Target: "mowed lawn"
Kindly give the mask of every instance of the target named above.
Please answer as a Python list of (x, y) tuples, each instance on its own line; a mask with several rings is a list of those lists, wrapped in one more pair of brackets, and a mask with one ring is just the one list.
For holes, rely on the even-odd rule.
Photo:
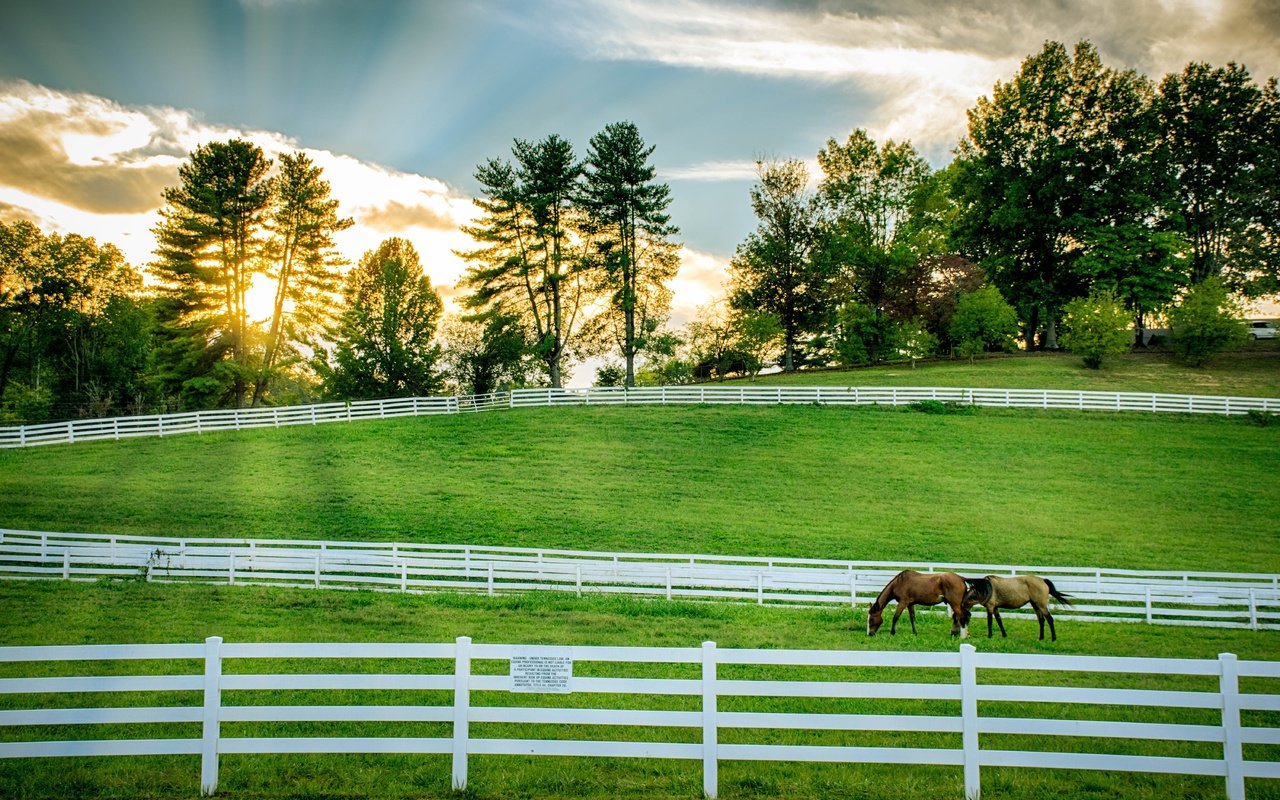
[(550, 408), (45, 447), (0, 452), (0, 527), (152, 535), (438, 542), (606, 550), (1209, 570), (1280, 571), (1280, 428), (1237, 417), (989, 410), (935, 416), (907, 409), (792, 406), (690, 407)]
[[(751, 605), (670, 602), (626, 597), (411, 595), (234, 586), (171, 586), (134, 582), (89, 584), (0, 582), (0, 645), (195, 641), (218, 634), (228, 642), (448, 642), (465, 635), (480, 643), (694, 647), (709, 639), (722, 648), (860, 649), (955, 652), (946, 614), (935, 610), (919, 616), (919, 635), (865, 637), (865, 609), (768, 608)], [(223, 756), (219, 796), (240, 798), (450, 798), (449, 756), (419, 755)], [(472, 755), (467, 798), (700, 798), (700, 763), (626, 758), (539, 758)], [(960, 768), (899, 765), (723, 762), (719, 768), (722, 798), (831, 797), (931, 800), (964, 796)], [(1034, 619), (1008, 619), (1009, 639), (970, 638), (980, 651), (1206, 658), (1233, 651), (1242, 659), (1273, 659), (1280, 650), (1280, 633), (1058, 621), (1058, 642), (1037, 642)], [(192, 797), (198, 788), (199, 757), (171, 757), (0, 760), (0, 796), (40, 798)], [(1066, 685), (1215, 692), (1217, 679), (983, 670), (981, 682), (1045, 685), (1046, 703), (983, 703), (983, 715), (1215, 725), (1221, 716), (1214, 710), (1054, 704), (1052, 687)], [(1048, 797), (1173, 800), (1223, 797), (1222, 778), (1054, 770), (984, 768), (983, 797), (1030, 800)], [(917, 700), (744, 697), (721, 697), (720, 711), (955, 716), (958, 702)], [(859, 746), (960, 748), (960, 734), (929, 732), (725, 730), (720, 742)], [(983, 734), (983, 748), (1154, 755), (1219, 758), (1221, 744)], [(224, 692), (227, 705), (449, 705), (450, 692), (379, 691)], [(721, 678), (872, 682), (955, 682), (954, 670), (725, 666), (717, 671)], [(698, 742), (699, 729), (472, 723), (471, 736)], [(448, 723), (225, 723), (225, 736), (451, 736)], [(538, 695), (474, 692), (473, 705), (535, 705), (697, 710), (697, 698), (597, 694)], [(229, 662), (231, 672), (438, 672), (450, 669), (448, 662), (344, 659), (327, 662), (292, 660)], [(5, 728), (0, 740), (200, 736), (198, 724)], [(197, 663), (80, 664), (80, 673), (66, 673), (59, 664), (0, 666), (0, 677), (32, 674), (138, 674), (200, 671)], [(574, 675), (699, 678), (696, 664), (601, 664), (579, 661)], [(71, 705), (191, 705), (197, 694), (134, 692), (129, 695), (80, 695), (55, 702)], [(1280, 781), (1249, 780), (1249, 798), (1280, 798)], [(30, 707), (50, 698), (8, 695), (0, 703), (3, 708)], [(1280, 725), (1276, 713), (1249, 712), (1246, 725)], [(478, 673), (506, 673), (506, 662), (477, 661)], [(1244, 691), (1275, 692), (1274, 681), (1248, 680)], [(1249, 758), (1274, 759), (1276, 748), (1250, 747)]]

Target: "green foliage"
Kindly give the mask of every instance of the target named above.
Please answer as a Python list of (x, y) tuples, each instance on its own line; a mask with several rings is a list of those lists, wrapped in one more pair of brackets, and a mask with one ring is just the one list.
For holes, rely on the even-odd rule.
[(908, 405), (910, 409), (924, 414), (939, 415), (974, 414), (979, 409), (972, 405), (951, 401), (923, 400)]
[(883, 361), (882, 355), (894, 345), (892, 338), (894, 330), (892, 324), (864, 303), (848, 302), (841, 306), (836, 315), (836, 329), (831, 338), (831, 346), (838, 363), (844, 366), (854, 366)]
[(450, 389), (459, 394), (487, 394), (529, 384), (535, 368), (531, 361), (531, 348), (525, 337), (525, 331), (517, 315), (494, 313), (474, 317), (447, 318), (442, 326), (441, 335), (443, 346), (442, 358)]
[(1280, 422), (1280, 414), (1269, 413), (1264, 411), (1250, 409), (1247, 413), (1247, 417), (1250, 422), (1260, 427), (1268, 427), (1274, 423)]
[(343, 398), (399, 397), (430, 395), (441, 387), (442, 380), (435, 367), (441, 350), (433, 341), (442, 310), (442, 301), (423, 272), (416, 250), (409, 241), (392, 237), (383, 241), (376, 250), (367, 252), (356, 267), (348, 273), (344, 290), (346, 308), (335, 331), (335, 365), (329, 377), (328, 391), (332, 396)]
[(914, 367), (917, 360), (934, 355), (938, 348), (938, 339), (925, 326), (921, 320), (916, 319), (899, 326), (896, 337), (898, 353), (909, 359)]
[(808, 190), (809, 174), (802, 161), (757, 161), (758, 181), (750, 191), (752, 209), (758, 221), (757, 228), (738, 247), (730, 266), (733, 285), (730, 295), (731, 307), (742, 312), (763, 312), (775, 315), (782, 330), (782, 368), (788, 372), (799, 367), (801, 339), (807, 334), (817, 333), (823, 326), (829, 307), (830, 263), (815, 258), (819, 213), (817, 198)]
[(621, 387), (626, 385), (626, 371), (625, 366), (615, 363), (606, 363), (597, 369), (594, 386), (599, 387)]
[(1129, 329), (1129, 315), (1121, 301), (1110, 291), (1096, 291), (1084, 298), (1079, 298), (1068, 303), (1065, 308), (1065, 322), (1067, 329), (1062, 338), (1063, 346), (1082, 357), (1086, 366), (1093, 369), (1099, 369), (1105, 357), (1121, 354), (1129, 350), (1132, 339)]
[(982, 97), (969, 113), (969, 137), (962, 144), (956, 183), (963, 211), (957, 236), (966, 250), (977, 255), (998, 287), (1023, 315), (1030, 345), (1035, 332), (1045, 327), (1047, 348), (1054, 349), (1053, 332), (1061, 309), (1068, 300), (1085, 293), (1089, 278), (1077, 262), (1105, 239), (1103, 232), (1118, 226), (1126, 233), (1106, 244), (1134, 255), (1115, 262), (1117, 268), (1144, 264), (1140, 256), (1160, 248), (1151, 244), (1165, 187), (1151, 115), (1153, 90), (1148, 80), (1133, 72), (1105, 68), (1094, 45), (1081, 41), (1071, 53), (1059, 42), (1047, 42), (1041, 52), (1026, 58), (1011, 82), (995, 84), (991, 97)]
[(1193, 61), (1180, 72), (1166, 76), (1160, 86), (1158, 109), (1163, 146), (1171, 167), (1175, 197), (1173, 223), (1190, 245), (1190, 279), (1194, 284), (1212, 276), (1222, 277), (1230, 289), (1252, 296), (1276, 291), (1280, 265), (1280, 251), (1274, 244), (1280, 234), (1280, 176), (1276, 142), (1279, 103), (1274, 82), (1260, 89), (1243, 66), (1233, 63), (1221, 68)]
[(1231, 299), (1223, 282), (1214, 276), (1192, 287), (1187, 293), (1180, 304), (1169, 312), (1169, 320), (1172, 331), (1169, 342), (1170, 348), (1189, 364), (1201, 366), (1219, 353), (1244, 344), (1248, 334), (1240, 315), (1240, 309)]
[(10, 225), (0, 222), (0, 416), (29, 421), (125, 411), (147, 395), (145, 372), (151, 350), (151, 319), (149, 307), (140, 297), (143, 279), (116, 248), (75, 234), (45, 234), (28, 221)]
[(679, 268), (676, 247), (669, 239), (679, 232), (666, 211), (671, 201), (669, 185), (656, 181), (657, 172), (651, 161), (655, 147), (646, 145), (632, 121), (608, 124), (605, 129), (591, 138), (580, 191), (580, 204), (588, 220), (586, 228), (593, 238), (594, 256), (602, 268), (599, 278), (611, 301), (605, 322), (625, 361), (626, 386), (635, 386), (635, 361), (667, 316), (672, 292), (665, 286)]
[(1004, 299), (999, 290), (994, 285), (988, 285), (959, 297), (953, 318), (950, 333), (956, 344), (956, 354), (973, 358), (976, 353), (993, 350), (1013, 350), (1013, 339), (1019, 329), (1016, 312)]

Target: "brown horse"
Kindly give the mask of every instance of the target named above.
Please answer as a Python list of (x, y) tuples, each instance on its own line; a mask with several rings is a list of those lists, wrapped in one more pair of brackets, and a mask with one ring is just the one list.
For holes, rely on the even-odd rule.
[(1016, 609), (1030, 603), (1035, 611), (1039, 624), (1040, 632), (1039, 639), (1043, 640), (1046, 619), (1049, 624), (1052, 641), (1056, 641), (1056, 632), (1052, 616), (1049, 612), (1048, 604), (1050, 596), (1069, 607), (1072, 602), (1070, 597), (1059, 592), (1051, 581), (1035, 575), (1003, 576), (988, 575), (982, 578), (964, 579), (967, 587), (964, 596), (964, 607), (969, 610), (975, 605), (986, 607), (989, 639), (993, 634), (992, 617), (998, 623), (1003, 637), (1007, 637), (999, 609)]
[(965, 590), (965, 579), (953, 573), (920, 573), (910, 570), (904, 570), (891, 579), (871, 605), (868, 612), (867, 630), (868, 636), (874, 636), (883, 623), (883, 610), (891, 600), (898, 604), (891, 623), (891, 635), (896, 634), (896, 624), (904, 609), (908, 611), (913, 633), (916, 633), (914, 605), (935, 605), (944, 601), (951, 607), (953, 623), (951, 634), (967, 638), (970, 614), (968, 607), (963, 605)]

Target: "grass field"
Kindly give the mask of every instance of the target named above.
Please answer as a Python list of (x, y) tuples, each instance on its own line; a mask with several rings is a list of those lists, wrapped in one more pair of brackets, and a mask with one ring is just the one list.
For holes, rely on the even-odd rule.
[[(905, 408), (695, 407), (537, 409), (0, 451), (0, 527), (162, 535), (440, 542), (585, 549), (1280, 572), (1280, 428), (1242, 418), (993, 410), (934, 415)], [(480, 642), (689, 646), (713, 639), (722, 647), (954, 650), (943, 615), (924, 615), (919, 636), (864, 637), (865, 610), (780, 609), (613, 598), (421, 596), (230, 587), (0, 582), (0, 645), (191, 641), (218, 634), (230, 641), (448, 641), (465, 634)], [(1145, 353), (1093, 374), (1069, 357), (1042, 356), (799, 376), (795, 383), (1070, 388), (1280, 396), (1280, 349), (1264, 342), (1205, 371), (1186, 373)], [(236, 798), (451, 797), (447, 757), (224, 757), (221, 792)], [(653, 761), (473, 757), (468, 797), (698, 797), (702, 788), (697, 764)], [(970, 640), (988, 651), (1203, 657), (1277, 658), (1280, 633), (1061, 622), (1057, 644), (1036, 642), (1034, 620), (1009, 620), (1010, 639)], [(723, 764), (721, 797), (961, 798), (958, 768)], [(191, 797), (197, 788), (197, 758), (0, 760), (0, 797)], [(1081, 771), (983, 770), (984, 798), (1221, 798), (1222, 780)], [(758, 741), (919, 746), (955, 746), (948, 735), (755, 733)], [(1129, 708), (1071, 708), (1083, 718), (1212, 723), (1202, 712), (1144, 712)], [(823, 702), (821, 709), (859, 713), (953, 713), (906, 701)], [(446, 735), (442, 728), (358, 727), (288, 730), (299, 735)], [(1210, 756), (1213, 748), (1123, 741), (1115, 752)], [(1077, 740), (1034, 741), (1014, 737), (996, 747), (1086, 747)], [(415, 702), (413, 697), (356, 698), (329, 693), (304, 702)], [(1280, 798), (1280, 781), (1249, 783), (1250, 798)], [(624, 739), (656, 734), (629, 729), (572, 733)], [(163, 726), (139, 735), (191, 736), (190, 728)], [(385, 665), (343, 662), (342, 671), (385, 669)], [(1278, 713), (1250, 721), (1280, 727)], [(902, 677), (856, 673), (853, 681)], [(135, 702), (181, 702), (142, 694)], [(732, 710), (785, 710), (768, 704)], [(554, 735), (537, 728), (513, 735)]]
[(528, 409), (483, 415), (419, 418), (0, 451), (1, 526), (18, 528), (160, 535), (408, 541), (613, 550), (1146, 568), (1280, 571), (1280, 480), (1280, 425), (1258, 426), (1247, 419), (1199, 416), (990, 410), (935, 416), (906, 409), (769, 406)]
[[(397, 595), (235, 587), (169, 586), (133, 582), (120, 584), (0, 583), (0, 644), (188, 642), (219, 634), (229, 642), (356, 641), (447, 642), (462, 634), (484, 643), (692, 646), (711, 639), (723, 648), (869, 648), (882, 650), (955, 651), (945, 614), (923, 614), (918, 635), (865, 637), (865, 610), (782, 609), (740, 605), (675, 603), (608, 597)], [(444, 756), (224, 756), (220, 790), (228, 797), (397, 798), (449, 796), (449, 759)], [(616, 759), (473, 757), (468, 797), (700, 797), (700, 769), (696, 763)], [(722, 798), (889, 797), (917, 800), (963, 796), (958, 768), (724, 763), (721, 767)], [(1058, 643), (1038, 642), (1034, 620), (1008, 620), (1010, 639), (970, 639), (982, 651), (1125, 655), (1173, 654), (1204, 659), (1233, 651), (1242, 659), (1273, 658), (1280, 649), (1280, 633), (1172, 628), (1061, 621)], [(7, 797), (190, 797), (198, 780), (198, 757), (0, 761), (0, 795)], [(1018, 800), (1047, 797), (1159, 800), (1221, 797), (1222, 780), (1070, 771), (984, 769), (984, 797)], [(741, 698), (722, 701), (721, 710), (955, 714), (946, 702)], [(948, 734), (724, 731), (721, 741), (956, 747), (958, 736)], [(224, 735), (295, 735), (448, 736), (447, 725), (294, 724), (231, 725)], [(1072, 748), (1157, 755), (1213, 756), (1214, 746), (984, 736), (984, 746), (1015, 749)], [(473, 725), (473, 735), (626, 739), (653, 737), (697, 741), (697, 731), (575, 727), (570, 729)], [(303, 693), (259, 698), (242, 691), (227, 703), (450, 703), (448, 693)], [(694, 708), (697, 701), (584, 695), (528, 697), (485, 692), (474, 697), (475, 704), (530, 702), (602, 707)], [(1214, 712), (1163, 712), (1123, 707), (1077, 706), (1057, 710), (1070, 718), (1214, 724)], [(1140, 679), (1102, 675), (1067, 675), (1047, 681), (1051, 684), (1214, 690), (1212, 679)], [(848, 680), (951, 680), (933, 671), (844, 670), (838, 677)], [(613, 674), (612, 669), (648, 669), (653, 677), (696, 677), (696, 667), (667, 665), (616, 667), (582, 664), (575, 674)], [(749, 676), (828, 681), (837, 677), (816, 667), (776, 673), (753, 667)], [(326, 668), (345, 673), (405, 669), (414, 665), (343, 660)], [(170, 725), (132, 732), (143, 736), (195, 736), (199, 726)], [(1280, 798), (1280, 782), (1255, 781), (1249, 784), (1250, 798)], [(1036, 673), (982, 673), (982, 682), (1036, 682)], [(190, 697), (141, 695), (131, 700), (140, 705), (192, 702)], [(240, 669), (315, 671), (320, 666), (271, 662)], [(1017, 716), (1027, 708), (994, 703), (982, 713)], [(3, 735), (59, 737), (66, 731), (22, 729)], [(1249, 718), (1247, 725), (1280, 725), (1280, 713)], [(128, 675), (163, 667), (139, 662), (117, 668)], [(749, 677), (725, 667), (721, 677)], [(488, 671), (505, 671), (505, 663), (489, 663)], [(1275, 687), (1246, 686), (1248, 691), (1276, 691)], [(94, 736), (121, 735), (109, 727)]]

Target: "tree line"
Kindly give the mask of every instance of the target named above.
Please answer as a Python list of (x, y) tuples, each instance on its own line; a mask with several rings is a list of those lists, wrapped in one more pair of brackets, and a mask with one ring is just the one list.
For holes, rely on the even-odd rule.
[[(758, 371), (772, 361), (785, 370), (975, 353), (991, 349), (1072, 347), (1092, 362), (1143, 337), (1155, 319), (1185, 331), (1207, 328), (1200, 316), (1231, 317), (1231, 298), (1259, 298), (1280, 292), (1280, 97), (1274, 77), (1259, 86), (1242, 66), (1193, 63), (1157, 83), (1135, 71), (1107, 68), (1092, 45), (1049, 42), (968, 111), (968, 131), (948, 165), (934, 170), (910, 142), (876, 142), (862, 129), (820, 148), (814, 177), (800, 160), (761, 161), (749, 197), (758, 224), (731, 258), (729, 292), (679, 331), (669, 329), (670, 288), (679, 260), (668, 185), (658, 180), (652, 154), (633, 122), (613, 123), (591, 138), (581, 156), (562, 136), (515, 140), (509, 158), (490, 158), (476, 167), (478, 219), (463, 228), (475, 245), (457, 253), (469, 266), (458, 287), (464, 314), (447, 316), (410, 242), (390, 237), (352, 266), (340, 257), (334, 236), (350, 226), (320, 169), (303, 153), (282, 154), (275, 162), (244, 140), (208, 143), (192, 152), (163, 198), (154, 261), (142, 268), (127, 263), (116, 247), (73, 234), (45, 233), (28, 223), (0, 224), (0, 416), (22, 420), (461, 391), (483, 393), (520, 385), (562, 385), (573, 366), (588, 357), (605, 357), (598, 384), (674, 383)], [(270, 311), (256, 319), (248, 295), (263, 283), (271, 287)], [(1240, 335), (1224, 323), (1223, 342)]]
[[(1065, 325), (1068, 343), (1083, 350), (1098, 346), (1100, 324), (1112, 333), (1108, 351), (1146, 342), (1143, 332), (1158, 317), (1166, 321), (1185, 305), (1221, 316), (1239, 315), (1229, 299), (1273, 296), (1280, 288), (1280, 106), (1274, 77), (1259, 87), (1242, 66), (1193, 63), (1156, 84), (1140, 73), (1105, 67), (1093, 45), (1049, 42), (968, 111), (968, 132), (948, 166), (934, 171), (909, 142), (877, 143), (859, 129), (844, 142), (830, 140), (816, 156), (821, 173), (814, 186), (802, 161), (760, 162), (751, 200), (759, 225), (738, 248), (732, 263), (732, 288), (722, 310), (694, 328), (694, 359), (718, 372), (750, 370), (759, 365), (759, 315), (772, 316), (780, 366), (874, 363), (937, 353), (965, 355), (1012, 346), (1015, 335), (1027, 349), (1057, 349)], [(1239, 330), (1224, 332), (1226, 343), (1240, 338)]]

